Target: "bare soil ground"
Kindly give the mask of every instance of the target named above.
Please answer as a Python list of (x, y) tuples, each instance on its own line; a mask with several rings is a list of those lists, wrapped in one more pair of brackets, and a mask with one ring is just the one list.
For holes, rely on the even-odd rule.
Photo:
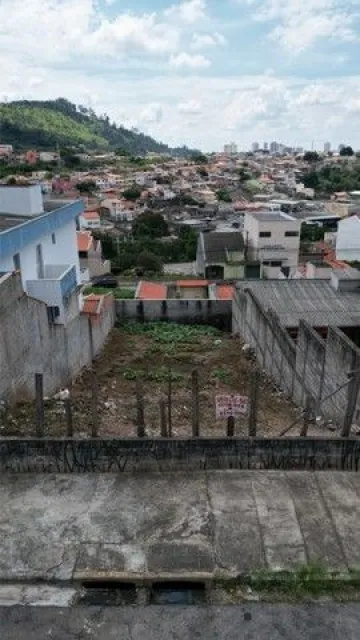
[[(215, 395), (222, 393), (237, 393), (248, 396), (251, 373), (255, 366), (243, 350), (241, 341), (237, 338), (208, 327), (187, 327), (183, 325), (141, 325), (133, 323), (113, 330), (104, 349), (94, 363), (98, 392), (99, 436), (124, 437), (136, 435), (136, 377), (140, 377), (145, 400), (146, 436), (160, 436), (160, 399), (167, 395), (169, 370), (172, 378), (172, 431), (174, 436), (190, 436), (192, 408), (191, 399), (191, 374), (194, 368), (199, 371), (200, 405), (200, 432), (202, 436), (215, 437), (224, 436), (226, 432), (226, 420), (216, 420), (215, 409)], [(299, 415), (299, 410), (275, 388), (270, 379), (261, 374), (259, 388), (259, 404), (257, 434), (261, 436), (276, 436)], [(74, 383), (71, 390), (74, 431), (74, 437), (90, 437), (92, 420), (91, 383), (91, 370), (85, 370)], [(20, 405), (10, 412), (2, 422), (1, 436), (35, 435), (35, 409), (33, 403)], [(62, 437), (66, 435), (66, 423), (64, 406), (61, 400), (52, 399), (47, 401), (45, 413), (46, 435)], [(235, 435), (248, 435), (248, 418), (236, 418)], [(301, 422), (288, 434), (298, 436)]]

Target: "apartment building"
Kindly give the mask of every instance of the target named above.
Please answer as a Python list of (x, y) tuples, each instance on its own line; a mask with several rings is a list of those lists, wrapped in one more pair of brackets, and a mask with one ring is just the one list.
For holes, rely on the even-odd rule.
[(288, 276), (293, 274), (297, 269), (299, 254), (301, 221), (283, 212), (263, 211), (251, 213), (247, 212), (244, 219), (244, 234), (247, 247), (247, 261), (260, 263), (260, 276), (265, 277), (278, 277), (282, 274)]

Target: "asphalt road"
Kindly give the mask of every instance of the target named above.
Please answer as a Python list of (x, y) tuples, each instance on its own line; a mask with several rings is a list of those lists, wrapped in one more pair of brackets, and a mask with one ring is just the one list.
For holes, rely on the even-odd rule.
[(0, 640), (121, 640), (306, 640), (358, 640), (360, 632), (360, 604), (342, 604), (327, 603), (290, 606), (265, 604), (235, 605), (220, 607), (162, 607), (86, 608), (76, 607), (68, 609), (36, 607), (16, 607), (0, 608)]

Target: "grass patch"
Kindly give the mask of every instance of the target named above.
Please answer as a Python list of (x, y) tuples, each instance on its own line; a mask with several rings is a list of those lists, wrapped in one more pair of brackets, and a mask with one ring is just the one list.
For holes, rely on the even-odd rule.
[(120, 369), (119, 372), (123, 377), (125, 379), (129, 381), (135, 381), (139, 379), (146, 381), (155, 382), (160, 383), (168, 381), (170, 375), (172, 382), (177, 382), (183, 379), (185, 377), (183, 375), (172, 370), (170, 370), (166, 367), (160, 367), (155, 369), (147, 370), (141, 370), (129, 367), (125, 367), (127, 368)]
[(216, 583), (225, 591), (233, 593), (238, 589), (250, 587), (252, 591), (262, 594), (274, 594), (281, 595), (296, 599), (300, 599), (307, 596), (318, 597), (326, 595), (333, 596), (338, 594), (345, 595), (354, 592), (360, 588), (360, 570), (352, 570), (344, 573), (327, 569), (323, 565), (303, 565), (292, 571), (286, 570), (274, 571), (263, 569), (229, 580), (221, 580)]
[(131, 320), (120, 325), (123, 330), (131, 334), (142, 335), (146, 335), (155, 342), (165, 344), (180, 344), (192, 342), (196, 342), (203, 337), (218, 337), (221, 331), (213, 327), (204, 325), (186, 325), (174, 323), (160, 322), (138, 323)]
[(117, 288), (113, 289), (104, 287), (98, 287), (87, 287), (84, 291), (84, 295), (96, 294), (97, 295), (105, 295), (110, 293), (117, 299), (134, 299), (135, 295), (135, 291), (131, 289), (127, 288)]
[(220, 368), (212, 371), (212, 377), (221, 382), (225, 384), (227, 384), (230, 382), (231, 378), (230, 372), (225, 368)]

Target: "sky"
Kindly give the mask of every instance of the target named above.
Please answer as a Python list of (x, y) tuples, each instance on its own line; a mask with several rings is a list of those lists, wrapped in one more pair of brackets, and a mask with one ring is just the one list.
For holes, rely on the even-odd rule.
[(360, 150), (360, 0), (0, 0), (0, 100), (65, 98), (106, 114), (119, 124), (137, 128), (170, 145), (187, 145), (207, 152), (221, 150), (224, 144), (234, 141), (240, 149), (249, 149), (252, 143), (276, 140), (289, 145), (321, 149), (328, 140), (334, 149), (342, 142)]

